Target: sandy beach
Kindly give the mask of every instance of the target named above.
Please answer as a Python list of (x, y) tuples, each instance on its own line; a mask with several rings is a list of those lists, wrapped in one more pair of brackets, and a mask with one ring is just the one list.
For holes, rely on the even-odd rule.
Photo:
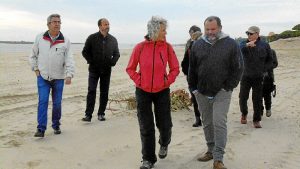
[[(63, 113), (61, 122), (62, 135), (54, 135), (51, 126), (51, 111), (52, 105), (49, 106), (48, 117), (48, 128), (43, 139), (33, 137), (37, 123), (37, 97), (36, 78), (29, 65), (28, 60), (29, 52), (17, 52), (13, 53), (0, 51), (0, 169), (138, 169), (141, 163), (141, 147), (136, 110), (128, 110), (125, 102), (111, 102), (106, 111), (107, 121), (101, 122), (94, 118), (91, 123), (85, 123), (80, 120), (84, 115), (86, 100), (88, 71), (86, 62), (81, 55), (81, 51), (74, 51), (74, 56), (76, 63), (76, 74), (70, 86), (65, 86), (63, 98)], [(262, 129), (253, 128), (251, 120), (245, 125), (240, 125), (240, 114), (238, 102), (239, 86), (234, 90), (228, 117), (228, 142), (225, 150), (224, 163), (229, 169), (300, 169), (300, 111), (298, 105), (300, 101), (300, 38), (279, 40), (270, 44), (276, 50), (279, 64), (275, 71), (275, 77), (277, 88), (277, 95), (273, 100), (272, 113), (271, 117), (262, 116)], [(154, 169), (212, 169), (212, 162), (198, 162), (196, 158), (207, 150), (202, 127), (193, 129), (194, 113), (190, 110), (180, 110), (172, 113), (174, 128), (167, 158), (156, 163)], [(119, 63), (113, 68), (110, 91), (110, 99), (119, 99), (134, 95), (135, 88), (125, 71), (132, 49), (122, 49)], [(175, 83), (171, 86), (171, 90), (182, 89), (188, 90), (185, 76), (181, 72)], [(183, 48), (177, 47), (176, 52), (179, 62), (183, 57)], [(249, 119), (252, 119), (252, 104), (251, 97), (248, 101), (249, 113)], [(98, 100), (95, 106), (98, 107)], [(157, 152), (159, 147), (157, 143)]]

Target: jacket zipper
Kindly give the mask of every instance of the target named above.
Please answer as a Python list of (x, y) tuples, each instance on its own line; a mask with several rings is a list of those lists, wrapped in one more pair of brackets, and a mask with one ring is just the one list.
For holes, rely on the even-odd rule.
[(105, 43), (105, 38), (103, 38), (102, 45), (102, 54), (103, 62), (105, 63), (106, 58), (105, 58), (104, 54), (105, 56), (104, 48), (105, 50), (105, 45), (106, 41)]
[(165, 65), (164, 62), (163, 58), (161, 53), (160, 52), (160, 57), (162, 61), (163, 65)]
[(52, 50), (52, 42), (50, 42), (50, 46), (48, 54), (48, 69), (47, 76), (47, 80), (50, 81), (50, 75), (52, 70), (51, 69), (51, 63), (52, 65), (50, 57), (53, 51)]
[[(168, 75), (164, 74), (164, 86), (166, 86), (166, 80), (168, 80), (167, 76)], [(165, 65), (163, 58), (161, 53), (160, 52), (160, 57), (163, 65)]]
[(153, 61), (152, 65), (153, 63), (152, 68), (152, 79), (151, 90), (151, 94), (153, 89), (154, 73), (154, 66), (155, 56), (155, 52), (156, 42), (154, 43), (153, 56)]

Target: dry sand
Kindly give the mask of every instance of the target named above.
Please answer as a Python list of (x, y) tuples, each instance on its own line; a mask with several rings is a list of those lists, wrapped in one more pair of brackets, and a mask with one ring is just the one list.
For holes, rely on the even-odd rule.
[[(141, 146), (136, 111), (125, 109), (127, 104), (112, 102), (106, 112), (107, 121), (101, 123), (94, 117), (91, 123), (85, 123), (80, 120), (84, 115), (87, 87), (87, 66), (79, 51), (75, 51), (76, 69), (76, 75), (70, 86), (65, 86), (63, 101), (62, 131), (62, 135), (54, 135), (51, 126), (51, 119), (49, 122), (45, 137), (41, 139), (33, 137), (36, 127), (37, 96), (36, 81), (34, 74), (30, 69), (27, 59), (28, 53), (1, 53), (0, 70), (0, 169), (139, 169), (141, 158)], [(281, 40), (270, 44), (277, 52), (279, 65), (275, 72), (277, 88), (277, 96), (273, 100), (273, 115), (269, 118), (263, 116), (262, 121), (263, 129), (254, 129), (251, 121), (246, 125), (240, 125), (240, 115), (238, 103), (238, 95), (239, 87), (235, 89), (228, 117), (228, 140), (224, 162), (229, 169), (300, 169), (300, 112), (297, 106), (300, 102), (300, 64), (300, 38)], [(195, 159), (207, 150), (202, 128), (195, 128), (191, 127), (194, 120), (193, 112), (188, 110), (172, 112), (174, 126), (172, 140), (167, 158), (159, 161), (155, 165), (155, 169), (212, 169), (212, 162), (199, 162)], [(125, 72), (131, 49), (121, 51), (121, 57), (113, 71), (111, 82), (110, 99), (119, 99), (123, 97), (133, 96), (135, 87)], [(176, 81), (172, 86), (170, 90), (181, 89), (187, 89), (187, 84), (184, 76), (181, 72)], [(176, 53), (180, 62), (182, 60), (183, 48), (177, 48)], [(249, 113), (252, 112), (251, 98), (249, 100)], [(49, 105), (49, 112), (53, 106)], [(48, 112), (50, 120), (52, 114)], [(251, 113), (249, 119), (253, 118)]]

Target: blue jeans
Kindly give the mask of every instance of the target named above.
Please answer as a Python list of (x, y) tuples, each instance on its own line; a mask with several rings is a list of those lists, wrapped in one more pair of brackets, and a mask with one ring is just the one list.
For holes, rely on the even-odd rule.
[(38, 76), (37, 78), (38, 94), (39, 98), (38, 105), (38, 117), (37, 115), (38, 124), (37, 128), (41, 130), (41, 131), (45, 131), (47, 127), (47, 116), (49, 97), (50, 91), (51, 89), (53, 106), (52, 109), (52, 128), (56, 128), (60, 126), (61, 113), (62, 93), (63, 93), (64, 81), (63, 79), (48, 81), (42, 78), (42, 76)]

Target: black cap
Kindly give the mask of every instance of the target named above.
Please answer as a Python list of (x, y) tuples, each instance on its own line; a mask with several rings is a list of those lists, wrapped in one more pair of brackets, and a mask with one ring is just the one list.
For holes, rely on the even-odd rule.
[(189, 32), (193, 31), (194, 32), (200, 31), (201, 33), (201, 30), (198, 26), (194, 25), (190, 27)]

